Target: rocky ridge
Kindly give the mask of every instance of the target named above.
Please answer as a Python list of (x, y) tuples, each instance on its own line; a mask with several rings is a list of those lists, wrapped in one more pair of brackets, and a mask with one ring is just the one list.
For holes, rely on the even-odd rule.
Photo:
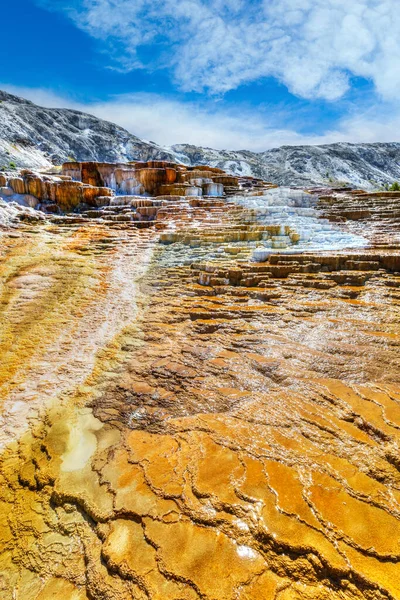
[(400, 180), (400, 143), (389, 143), (351, 144), (345, 142), (318, 146), (284, 146), (258, 153), (247, 151), (233, 151), (217, 150), (184, 144), (171, 146), (171, 148), (183, 162), (206, 163), (236, 174), (256, 176), (273, 182), (279, 185), (295, 185), (299, 186), (322, 185), (329, 187), (333, 185), (344, 184), (371, 189)]
[(220, 168), (229, 173), (239, 175), (252, 175), (282, 185), (324, 185), (329, 187), (340, 182), (368, 189), (373, 189), (400, 179), (400, 143), (383, 143), (361, 144), (341, 143), (319, 146), (284, 146), (259, 153), (244, 150), (238, 151), (218, 150), (185, 144), (179, 144), (165, 148), (154, 143), (141, 140), (121, 127), (88, 114), (74, 110), (42, 108), (25, 99), (0, 91), (0, 166), (43, 167), (62, 163), (68, 160), (114, 162), (125, 162), (135, 160), (170, 160), (187, 165), (204, 164)]
[(95, 160), (115, 162), (134, 160), (167, 159), (172, 157), (171, 153), (152, 143), (144, 142), (121, 127), (88, 114), (74, 110), (42, 108), (25, 99), (0, 91), (0, 165), (8, 166), (13, 163), (20, 167), (44, 167), (62, 163), (68, 160)]

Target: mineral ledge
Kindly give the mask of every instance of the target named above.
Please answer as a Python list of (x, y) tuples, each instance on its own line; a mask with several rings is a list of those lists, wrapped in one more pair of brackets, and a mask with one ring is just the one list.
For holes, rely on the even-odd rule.
[(1, 273), (0, 370), (1, 427), (0, 432), (0, 599), (5, 600), (379, 600), (400, 598), (400, 386), (399, 356), (400, 292), (400, 194), (341, 189), (329, 190), (280, 188), (254, 178), (233, 177), (216, 168), (153, 162), (124, 164), (68, 163), (50, 172), (21, 171), (0, 173), (0, 269)]

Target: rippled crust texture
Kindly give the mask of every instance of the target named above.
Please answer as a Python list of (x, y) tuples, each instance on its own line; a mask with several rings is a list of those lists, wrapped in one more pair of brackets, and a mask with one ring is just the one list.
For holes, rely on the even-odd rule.
[[(221, 259), (209, 256), (209, 232), (239, 221), (237, 205), (221, 211), (221, 201), (203, 201), (193, 218), (193, 205), (160, 214), (155, 229), (138, 229), (92, 221), (28, 226), (2, 234), (0, 253), (1, 295), (0, 356), (1, 445), (0, 466), (0, 597), (5, 600), (145, 600), (336, 600), (400, 598), (400, 382), (399, 359), (400, 275), (398, 251), (383, 244), (366, 250), (278, 255), (261, 264), (225, 251)], [(179, 256), (203, 243), (208, 250), (187, 265)], [(357, 221), (356, 235), (376, 235), (376, 218), (372, 228)], [(173, 231), (176, 237), (160, 245), (159, 237)], [(221, 212), (214, 220), (212, 205)]]

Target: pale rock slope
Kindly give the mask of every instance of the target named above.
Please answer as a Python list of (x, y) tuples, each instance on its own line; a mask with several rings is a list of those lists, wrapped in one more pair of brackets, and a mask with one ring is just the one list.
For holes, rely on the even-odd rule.
[(400, 143), (382, 143), (354, 144), (346, 142), (319, 146), (284, 146), (257, 153), (245, 150), (235, 151), (213, 149), (186, 144), (180, 144), (169, 147), (162, 147), (153, 142), (143, 141), (121, 127), (88, 114), (70, 109), (52, 109), (40, 107), (25, 99), (0, 91), (0, 166), (8, 167), (14, 164), (18, 167), (46, 167), (73, 159), (112, 162), (123, 162), (133, 160), (170, 160), (188, 165), (203, 164), (220, 167), (228, 172), (241, 175), (254, 175), (281, 185), (306, 185), (328, 186), (344, 184), (371, 189), (400, 180)]
[(52, 109), (40, 107), (29, 101), (7, 93), (0, 91), (0, 168), (14, 162), (16, 166), (37, 167), (44, 167), (74, 159), (110, 162), (123, 162), (131, 160), (172, 159), (172, 154), (155, 144), (144, 142), (121, 127), (88, 114), (68, 109)]
[(359, 187), (370, 189), (400, 180), (400, 143), (381, 143), (355, 144), (343, 142), (334, 144), (315, 146), (284, 146), (259, 153), (247, 151), (223, 151), (183, 144), (170, 147), (186, 164), (205, 163), (219, 167), (229, 172), (245, 175), (251, 174), (281, 185), (325, 185), (330, 186), (344, 183)]

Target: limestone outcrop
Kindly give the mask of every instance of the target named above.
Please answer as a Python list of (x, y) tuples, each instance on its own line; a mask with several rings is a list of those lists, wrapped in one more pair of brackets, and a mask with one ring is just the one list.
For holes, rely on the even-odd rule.
[[(111, 163), (85, 162), (70, 162), (63, 164), (62, 173), (73, 180), (94, 186), (105, 186), (109, 187), (119, 194), (148, 194), (153, 196), (166, 195), (195, 196), (214, 196), (219, 197), (240, 191), (239, 183), (241, 179), (226, 174), (221, 169), (204, 166), (187, 167), (180, 164), (166, 161), (147, 161), (149, 162)], [(260, 180), (256, 180), (260, 187), (265, 183)], [(250, 179), (249, 177), (246, 181), (248, 185)], [(250, 183), (249, 187), (255, 187)]]
[(368, 232), (368, 236), (375, 247), (398, 247), (400, 240), (399, 224), (400, 216), (400, 192), (385, 192), (367, 193), (361, 190), (355, 190), (351, 192), (337, 191), (329, 195), (323, 194), (319, 196), (318, 209), (324, 217), (333, 222), (341, 223), (350, 231), (355, 233)]
[(27, 170), (22, 170), (17, 176), (6, 174), (1, 175), (1, 179), (0, 196), (7, 198), (15, 196), (23, 202), (32, 203), (32, 197), (35, 205), (46, 209), (46, 207), (56, 207), (62, 211), (68, 212), (73, 210), (84, 204), (96, 207), (96, 201), (98, 197), (112, 197), (113, 191), (106, 187), (95, 186), (77, 181), (72, 181), (70, 177), (66, 176), (56, 176), (43, 174)]
[(139, 180), (138, 181), (136, 170), (128, 164), (121, 163), (77, 162), (68, 162), (63, 165), (62, 170), (63, 175), (70, 178), (75, 181), (80, 181), (86, 184), (97, 187), (107, 187), (113, 190), (117, 193), (132, 195), (138, 195), (142, 194), (146, 191)]
[[(182, 215), (187, 205), (186, 198), (194, 207), (194, 198), (210, 199), (211, 205), (220, 206), (217, 199), (240, 191), (249, 194), (271, 188), (271, 184), (254, 179), (245, 181), (227, 176), (219, 169), (204, 166), (187, 168), (175, 163), (164, 161), (123, 163), (75, 162), (67, 162), (60, 168), (41, 172), (24, 169), (16, 172), (4, 171), (0, 174), (0, 197), (9, 202), (16, 202), (20, 205), (37, 209), (51, 215), (64, 215), (79, 214), (74, 217), (76, 223), (96, 219), (109, 224), (127, 223), (136, 228), (145, 228), (155, 224), (158, 228), (162, 228), (163, 214), (169, 214), (175, 208)], [(169, 207), (165, 213), (164, 208), (168, 203)], [(221, 181), (226, 181), (226, 187)]]

